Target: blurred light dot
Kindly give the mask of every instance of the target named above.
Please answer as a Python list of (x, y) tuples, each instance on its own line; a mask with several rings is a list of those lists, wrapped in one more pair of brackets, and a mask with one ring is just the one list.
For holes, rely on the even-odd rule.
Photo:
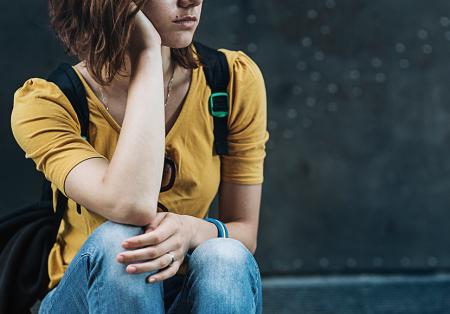
[(322, 51), (317, 51), (314, 55), (314, 56), (317, 61), (321, 61), (324, 60), (325, 55), (324, 54)]
[(293, 119), (297, 117), (298, 113), (296, 109), (294, 108), (290, 108), (287, 112), (287, 116), (289, 119)]
[(383, 264), (383, 259), (381, 257), (378, 257), (374, 258), (372, 262), (373, 264), (373, 266), (377, 267), (381, 267)]
[(362, 94), (362, 89), (359, 87), (355, 87), (352, 89), (352, 93), (353, 97), (355, 97), (356, 98), (361, 96)]
[(320, 72), (315, 71), (311, 73), (310, 77), (312, 81), (317, 82), (321, 79), (322, 75)]
[(401, 53), (405, 52), (406, 48), (404, 44), (402, 43), (397, 43), (395, 48), (397, 53)]
[(334, 8), (336, 7), (336, 3), (335, 0), (327, 0), (325, 4), (326, 7), (330, 9)]
[(330, 102), (327, 107), (329, 108), (327, 109), (331, 112), (336, 112), (338, 109), (337, 103), (333, 102)]
[(292, 89), (292, 93), (295, 95), (300, 95), (303, 91), (303, 90), (302, 86), (298, 85), (294, 85)]
[(371, 61), (372, 66), (376, 68), (380, 68), (383, 64), (383, 61), (379, 58), (373, 58)]
[(247, 47), (249, 49), (247, 50), (253, 53), (257, 51), (258, 49), (258, 47), (256, 43), (249, 43)]
[(293, 262), (293, 267), (297, 269), (299, 269), (303, 267), (303, 261), (300, 259), (295, 259)]
[(425, 44), (423, 47), (423, 52), (426, 54), (431, 54), (433, 50), (432, 46), (429, 44)]
[(329, 93), (334, 94), (336, 94), (337, 93), (339, 88), (338, 88), (337, 84), (333, 83), (330, 83), (327, 88)]
[(438, 263), (438, 261), (436, 257), (432, 256), (427, 259), (427, 264), (431, 267), (435, 267)]
[(329, 261), (327, 258), (321, 258), (320, 257), (319, 262), (320, 267), (325, 268), (329, 267), (330, 262)]
[(283, 131), (283, 138), (287, 139), (291, 139), (294, 135), (294, 133), (291, 129), (287, 129)]
[(231, 14), (235, 14), (239, 12), (240, 8), (238, 5), (233, 5), (228, 8), (228, 12)]
[(269, 130), (276, 130), (278, 125), (277, 121), (273, 120), (269, 120), (268, 125)]
[(399, 63), (401, 68), (404, 69), (406, 69), (410, 67), (410, 61), (406, 59), (401, 59)]
[(381, 82), (380, 83), (385, 81), (386, 79), (386, 75), (384, 73), (380, 72), (376, 74), (375, 78), (377, 82)]
[(319, 13), (315, 10), (313, 9), (310, 9), (309, 11), (308, 9), (307, 16), (309, 19), (313, 19), (317, 18), (318, 14)]
[(309, 107), (313, 107), (315, 106), (317, 101), (316, 100), (314, 97), (308, 97), (306, 100), (306, 105)]
[(351, 79), (355, 79), (355, 80), (360, 78), (360, 72), (356, 69), (354, 69), (350, 71), (350, 77)]
[(446, 27), (450, 25), (450, 19), (447, 17), (441, 17), (440, 20), (440, 24), (444, 27)]
[(410, 266), (411, 262), (410, 258), (406, 257), (402, 257), (400, 262), (403, 267), (407, 267)]
[(329, 26), (328, 25), (324, 25), (320, 27), (320, 31), (323, 35), (327, 35), (330, 34), (331, 30)]
[(428, 38), (428, 31), (424, 29), (420, 29), (417, 33), (417, 36), (420, 37), (418, 38), (423, 40)]
[(307, 37), (306, 37), (302, 39), (302, 45), (305, 47), (310, 47), (312, 45), (312, 41), (311, 38)]
[(248, 24), (255, 24), (256, 22), (256, 15), (252, 14), (248, 15), (246, 20)]
[(303, 61), (299, 61), (297, 64), (297, 66), (296, 66), (299, 71), (303, 71), (307, 69), (307, 63)]
[(346, 262), (347, 266), (351, 268), (356, 267), (357, 263), (357, 261), (353, 258), (348, 258)]

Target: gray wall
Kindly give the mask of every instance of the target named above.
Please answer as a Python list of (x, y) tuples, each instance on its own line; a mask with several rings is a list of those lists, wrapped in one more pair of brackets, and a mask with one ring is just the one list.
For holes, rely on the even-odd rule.
[[(390, 0), (284, 0), (206, 1), (197, 39), (212, 46), (244, 50), (259, 64), (265, 76), (269, 102), (268, 125), (271, 137), (268, 143), (258, 249), (256, 255), (264, 275), (344, 272), (430, 271), (449, 268), (450, 264), (449, 242), (450, 204), (450, 118), (450, 5), (448, 1)], [(13, 140), (9, 125), (13, 91), (31, 76), (45, 76), (58, 62), (68, 59), (48, 28), (45, 1), (21, 1), (3, 3), (0, 24), (0, 120), (0, 144), (3, 150), (0, 207), (5, 210), (38, 198), (41, 178), (34, 170), (33, 161), (25, 160), (23, 153)]]

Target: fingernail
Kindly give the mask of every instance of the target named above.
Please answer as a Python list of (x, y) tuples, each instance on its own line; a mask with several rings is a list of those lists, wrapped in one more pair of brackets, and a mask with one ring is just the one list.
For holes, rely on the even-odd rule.
[(156, 281), (154, 278), (150, 278), (149, 281), (149, 283), (152, 283)]
[(128, 272), (134, 273), (136, 271), (136, 267), (132, 266), (128, 266), (127, 269)]
[(129, 244), (129, 242), (127, 241), (125, 241), (121, 244), (124, 246), (130, 245)]
[(123, 262), (124, 260), (124, 256), (123, 255), (119, 255), (117, 258), (117, 259), (119, 262)]

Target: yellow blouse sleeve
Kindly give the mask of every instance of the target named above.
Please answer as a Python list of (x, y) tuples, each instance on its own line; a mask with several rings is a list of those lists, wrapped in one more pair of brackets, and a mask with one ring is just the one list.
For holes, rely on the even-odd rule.
[(95, 150), (88, 142), (81, 137), (81, 128), (75, 111), (67, 98), (55, 84), (39, 78), (34, 78), (26, 81), (23, 86), (15, 92), (13, 108), (11, 115), (11, 127), (14, 138), (25, 153), (25, 158), (30, 158), (36, 163), (36, 169), (44, 174), (47, 180), (51, 181), (66, 196), (64, 185), (67, 174), (78, 164), (87, 159), (97, 157), (107, 159)]
[(243, 184), (259, 184), (263, 182), (263, 168), (264, 160), (266, 155), (265, 148), (266, 143), (269, 139), (269, 133), (267, 130), (267, 104), (265, 84), (263, 76), (258, 66), (248, 55), (241, 51), (237, 51), (237, 56), (231, 69), (233, 73), (229, 88), (231, 96), (230, 102), (229, 131), (228, 141), (229, 145), (229, 155), (222, 156), (222, 181)]

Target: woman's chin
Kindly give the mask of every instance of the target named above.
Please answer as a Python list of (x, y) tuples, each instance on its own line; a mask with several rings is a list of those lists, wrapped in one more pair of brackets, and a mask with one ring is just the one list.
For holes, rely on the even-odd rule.
[(174, 35), (170, 36), (170, 38), (163, 38), (162, 36), (162, 45), (172, 48), (174, 48), (179, 49), (188, 47), (192, 42), (193, 41), (193, 37), (190, 33), (189, 35), (178, 36)]

